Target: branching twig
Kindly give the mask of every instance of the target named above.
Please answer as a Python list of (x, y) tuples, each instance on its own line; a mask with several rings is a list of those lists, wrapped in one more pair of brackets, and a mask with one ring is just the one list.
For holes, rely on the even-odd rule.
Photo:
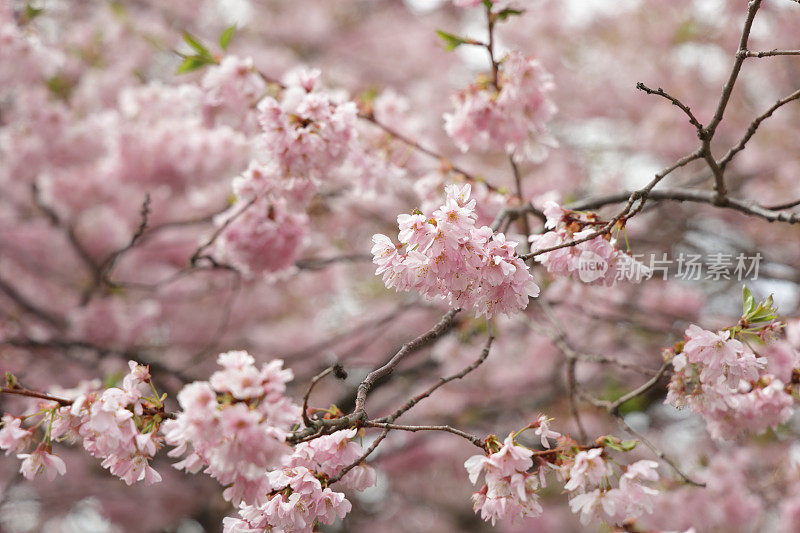
[(490, 352), (491, 346), (494, 340), (494, 336), (491, 323), (489, 323), (489, 336), (481, 353), (477, 360), (457, 373), (441, 378), (433, 385), (423, 392), (412, 398), (390, 415), (379, 420), (383, 422), (393, 422), (400, 416), (412, 408), (421, 401), (428, 397), (439, 388), (448, 383), (463, 378), (476, 369), (486, 360)]
[(366, 397), (374, 384), (377, 380), (392, 373), (394, 369), (406, 355), (430, 343), (448, 331), (453, 325), (455, 316), (461, 309), (452, 309), (445, 314), (442, 318), (432, 329), (413, 340), (403, 345), (399, 351), (386, 363), (379, 368), (370, 372), (358, 387), (355, 408), (355, 413), (364, 413)]
[(636, 87), (648, 94), (660, 96), (670, 101), (674, 105), (678, 107), (686, 114), (689, 119), (690, 124), (696, 128), (699, 132), (703, 129), (703, 125), (699, 122), (692, 112), (690, 107), (684, 104), (678, 99), (670, 95), (660, 88), (653, 90), (640, 81)]
[(427, 431), (441, 431), (455, 434), (468, 440), (481, 449), (485, 449), (485, 444), (484, 440), (476, 436), (446, 425), (420, 425), (414, 426), (393, 424), (369, 421), (363, 422), (363, 425), (369, 427), (375, 427), (393, 430), (399, 430), (412, 432)]
[(739, 142), (729, 150), (727, 154), (720, 160), (719, 165), (723, 170), (736, 154), (744, 149), (747, 143), (754, 135), (762, 122), (768, 118), (778, 109), (788, 103), (800, 99), (800, 89), (785, 97), (779, 100), (774, 104), (765, 112), (752, 121), (745, 134)]

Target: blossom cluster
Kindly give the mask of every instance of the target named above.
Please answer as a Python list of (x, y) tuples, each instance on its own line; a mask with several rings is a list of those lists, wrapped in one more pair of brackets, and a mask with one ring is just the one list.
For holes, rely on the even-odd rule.
[(359, 461), (363, 454), (362, 447), (353, 440), (357, 433), (355, 429), (343, 430), (296, 445), (292, 454), (285, 459), (285, 466), (281, 469), (270, 472), (267, 477), (270, 490), (268, 501), (261, 505), (241, 505), (238, 518), (228, 517), (224, 523), (226, 533), (233, 533), (269, 530), (273, 528), (294, 532), (312, 531), (315, 522), (330, 524), (338, 517), (343, 518), (351, 510), (351, 505), (342, 492), (336, 492), (327, 487), (329, 480), (342, 473), (344, 468), (356, 464), (340, 479), (343, 485), (355, 490), (363, 490), (375, 484), (376, 474), (373, 468)]
[(242, 350), (219, 354), (218, 362), (222, 369), (215, 372), (208, 382), (198, 381), (185, 386), (177, 397), (181, 409), (174, 419), (164, 422), (163, 429), (166, 443), (176, 447), (168, 453), (172, 457), (186, 456), (174, 467), (193, 473), (202, 470), (227, 487), (223, 493), (224, 498), (237, 504), (241, 503), (256, 504), (265, 502), (271, 486), (265, 473), (279, 466), (283, 459), (291, 450), (285, 441), (290, 429), (300, 418), (300, 408), (283, 395), (287, 384), (293, 377), (291, 370), (283, 369), (281, 360), (273, 360), (258, 369), (252, 356)]
[[(532, 459), (533, 451), (515, 443), (515, 434), (511, 433), (496, 452), (485, 455), (476, 455), (469, 458), (464, 464), (472, 484), (476, 483), (482, 473), (486, 482), (481, 489), (473, 494), (473, 508), (486, 521), (490, 521), (494, 525), (497, 520), (525, 518), (540, 516), (542, 509), (536, 491), (545, 487), (544, 468), (540, 468), (538, 475), (527, 471), (535, 464)], [(548, 430), (545, 425), (545, 431), (542, 435), (542, 443), (549, 447), (547, 436), (560, 436), (556, 433)]]
[[(17, 454), (23, 461), (20, 470), (28, 480), (41, 473), (51, 480), (57, 473), (64, 475), (66, 468), (63, 460), (52, 454), (51, 442), (59, 440), (70, 440), (81, 439), (84, 447), (92, 456), (102, 459), (102, 466), (129, 484), (140, 481), (150, 484), (161, 480), (161, 475), (151, 467), (149, 463), (164, 441), (158, 433), (160, 419), (152, 410), (161, 403), (159, 398), (146, 398), (141, 390), (143, 384), (150, 382), (149, 368), (130, 361), (130, 373), (123, 378), (122, 388), (112, 387), (103, 391), (93, 390), (79, 393), (70, 399), (69, 406), (47, 401), (40, 402), (41, 412), (48, 429), (43, 441), (32, 454)], [(32, 440), (33, 430), (21, 428), (21, 419), (6, 415), (3, 419), (3, 427), (0, 431), (0, 447), (7, 452), (24, 450)], [(85, 384), (83, 388), (93, 387), (97, 384)]]
[(546, 157), (548, 147), (556, 147), (557, 143), (548, 130), (547, 123), (554, 115), (557, 109), (550, 96), (555, 87), (552, 77), (535, 58), (523, 56), (519, 51), (512, 51), (501, 62), (497, 81), (483, 78), (453, 96), (454, 111), (444, 115), (446, 132), (463, 152), (471, 148), (482, 147), (504, 150), (517, 160), (540, 161)]
[(791, 369), (796, 368), (800, 362), (800, 354), (786, 343), (778, 350), (786, 353), (789, 359), (784, 363), (790, 370), (779, 377), (769, 372), (768, 358), (757, 354), (747, 345), (735, 338), (731, 330), (709, 331), (691, 324), (685, 332), (686, 341), (671, 361), (674, 371), (665, 402), (677, 407), (688, 407), (703, 416), (710, 434), (717, 439), (729, 439), (743, 433), (757, 434), (786, 422), (793, 412), (794, 399), (782, 379), (791, 378)]
[(561, 467), (568, 480), (564, 488), (571, 493), (570, 508), (575, 514), (580, 513), (581, 522), (586, 526), (594, 517), (610, 524), (619, 524), (653, 511), (654, 498), (660, 492), (642, 483), (648, 481), (653, 482), (659, 479), (656, 462), (648, 460), (641, 460), (627, 466), (619, 479), (619, 486), (612, 488), (609, 478), (613, 476), (614, 472), (610, 464), (604, 456), (604, 448), (597, 447), (579, 451), (571, 462), (565, 462)]
[(215, 251), (218, 259), (236, 268), (241, 272), (250, 276), (282, 271), (292, 266), (298, 257), (308, 233), (308, 216), (303, 212), (294, 212), (284, 198), (257, 197), (253, 199), (251, 204), (243, 202), (237, 205), (238, 210), (227, 211), (220, 219), (220, 224), (230, 223), (217, 240)]
[(242, 506), (239, 511), (240, 518), (226, 517), (223, 521), (224, 533), (259, 533), (276, 530), (297, 533), (312, 533), (316, 522), (330, 525), (337, 517), (342, 518), (352, 509), (351, 503), (340, 493), (323, 486), (319, 479), (304, 466), (270, 472), (267, 477), (269, 486), (274, 493), (265, 505), (257, 506)]
[(527, 307), (529, 298), (537, 296), (539, 289), (530, 276), (528, 266), (515, 253), (516, 242), (507, 241), (503, 233), (494, 233), (488, 226), (476, 227), (475, 200), (470, 200), (471, 186), (467, 184), (461, 187), (454, 185), (447, 186), (445, 203), (430, 216), (417, 212), (398, 216), (399, 244), (395, 244), (389, 237), (379, 234), (373, 236), (373, 261), (377, 266), (376, 274), (381, 275), (386, 286), (398, 290), (416, 290), (429, 299), (444, 298), (451, 307), (474, 308), (478, 315), (494, 316), (501, 313), (509, 315)]
[[(628, 279), (640, 281), (646, 272), (646, 267), (618, 248), (616, 239), (608, 234), (603, 234), (577, 244), (538, 254), (534, 258), (552, 274), (562, 277), (572, 276), (587, 284), (613, 285), (616, 279)], [(546, 201), (543, 211), (546, 217), (545, 227), (548, 231), (540, 235), (529, 236), (533, 251), (546, 249), (586, 238), (595, 233), (600, 223), (591, 213), (586, 214), (564, 209), (555, 202)]]
[(353, 102), (337, 102), (330, 93), (314, 91), (320, 74), (319, 70), (303, 70), (293, 74), (284, 90), (280, 101), (268, 95), (258, 103), (259, 119), (263, 132), (263, 145), (266, 155), (278, 162), (283, 173), (287, 175), (322, 178), (346, 157), (356, 136), (357, 108)]

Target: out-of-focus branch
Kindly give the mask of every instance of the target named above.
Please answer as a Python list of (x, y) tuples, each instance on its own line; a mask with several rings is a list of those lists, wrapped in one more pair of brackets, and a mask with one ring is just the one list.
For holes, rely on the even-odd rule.
[(566, 370), (567, 392), (571, 414), (574, 419), (579, 432), (579, 437), (583, 443), (589, 439), (581, 418), (576, 399), (577, 390), (577, 383), (575, 373), (575, 369), (578, 358), (578, 354), (569, 343), (566, 331), (558, 317), (552, 308), (546, 300), (539, 298), (537, 302), (555, 329), (554, 334), (550, 335), (551, 339), (566, 357)]
[(296, 261), (295, 266), (300, 269), (314, 271), (323, 269), (332, 264), (345, 262), (349, 263), (372, 262), (372, 256), (368, 254), (350, 254), (348, 255), (344, 255), (326, 258), (307, 258)]
[(15, 303), (24, 311), (29, 313), (39, 318), (54, 327), (60, 329), (66, 327), (66, 320), (47, 310), (43, 309), (30, 301), (24, 296), (14, 287), (0, 277), (0, 291), (3, 293)]
[(589, 400), (596, 406), (605, 408), (612, 414), (617, 414), (621, 405), (647, 392), (655, 386), (665, 373), (670, 363), (665, 362), (654, 376), (637, 388), (632, 390), (611, 402), (594, 399)]
[(613, 413), (618, 422), (621, 427), (643, 443), (658, 457), (665, 463), (670, 466), (675, 473), (688, 484), (700, 487), (706, 487), (705, 483), (695, 481), (686, 474), (659, 448), (641, 433), (635, 430), (625, 422), (624, 418), (617, 413)]

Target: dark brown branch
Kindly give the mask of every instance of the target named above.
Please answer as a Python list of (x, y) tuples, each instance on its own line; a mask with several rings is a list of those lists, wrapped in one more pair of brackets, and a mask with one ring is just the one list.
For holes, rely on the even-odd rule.
[(355, 406), (355, 413), (365, 413), (365, 409), (366, 397), (369, 392), (376, 381), (392, 373), (393, 371), (406, 355), (421, 348), (432, 342), (447, 332), (453, 326), (455, 317), (461, 309), (452, 309), (446, 313), (436, 325), (427, 332), (413, 340), (403, 345), (399, 351), (386, 363), (379, 368), (370, 372), (358, 387)]
[[(682, 158), (669, 167), (656, 174), (649, 184), (642, 189), (632, 192), (629, 197), (625, 206), (621, 212), (600, 229), (582, 238), (563, 243), (555, 246), (537, 250), (525, 255), (521, 256), (522, 260), (526, 260), (541, 254), (563, 248), (576, 246), (578, 244), (589, 241), (599, 236), (610, 233), (617, 223), (626, 221), (638, 213), (644, 206), (647, 199), (652, 193), (652, 189), (665, 177), (677, 169), (684, 166), (693, 161), (698, 159), (703, 156), (699, 150)], [(636, 201), (640, 201), (639, 206), (635, 209), (632, 208)]]
[(670, 101), (674, 105), (681, 109), (685, 113), (689, 119), (690, 124), (696, 128), (699, 132), (703, 129), (703, 125), (699, 122), (692, 112), (690, 107), (684, 104), (678, 99), (668, 94), (660, 88), (654, 90), (648, 87), (643, 82), (638, 82), (636, 88), (652, 95), (658, 95)]
[(716, 193), (714, 201), (716, 205), (724, 204), (727, 194), (724, 178), (724, 166), (718, 164), (711, 151), (711, 142), (718, 126), (722, 120), (745, 58), (743, 53), (747, 51), (750, 32), (757, 12), (761, 5), (761, 0), (751, 0), (748, 4), (748, 11), (734, 63), (729, 77), (724, 86), (713, 117), (707, 127), (699, 132), (699, 136), (702, 142), (701, 152), (713, 174), (715, 182), (714, 189)]
[(479, 357), (470, 365), (458, 372), (449, 376), (440, 378), (436, 383), (423, 392), (412, 398), (402, 406), (389, 416), (380, 419), (378, 421), (392, 423), (400, 416), (412, 408), (417, 404), (434, 393), (437, 389), (450, 382), (463, 378), (476, 369), (488, 358), (494, 338), (491, 328), (491, 322), (489, 325), (489, 336), (483, 349)]
[[(726, 198), (722, 205), (715, 204), (715, 194), (711, 191), (688, 189), (663, 189), (650, 192), (648, 196), (653, 201), (673, 201), (709, 204), (717, 207), (731, 209), (772, 222), (782, 222), (792, 224), (800, 223), (800, 213), (785, 213), (761, 206), (751, 201), (730, 198)], [(596, 209), (606, 205), (618, 203), (626, 200), (631, 192), (621, 192), (605, 196), (584, 200), (569, 205), (569, 209), (584, 210)]]
[(400, 425), (368, 421), (362, 424), (368, 427), (375, 427), (393, 430), (399, 430), (412, 432), (427, 431), (441, 431), (455, 434), (468, 440), (478, 447), (485, 450), (485, 441), (476, 436), (446, 425), (420, 425), (416, 426)]
[(776, 110), (790, 102), (800, 99), (800, 89), (785, 97), (779, 100), (774, 104), (765, 112), (752, 121), (745, 134), (739, 142), (729, 150), (727, 154), (720, 160), (719, 164), (720, 168), (724, 170), (727, 165), (733, 158), (736, 154), (744, 149), (747, 143), (753, 136), (763, 121), (770, 117)]
[(73, 401), (30, 390), (23, 388), (15, 388), (1, 387), (0, 392), (1, 393), (17, 395), (49, 401), (59, 404), (61, 406), (67, 406), (72, 405)]

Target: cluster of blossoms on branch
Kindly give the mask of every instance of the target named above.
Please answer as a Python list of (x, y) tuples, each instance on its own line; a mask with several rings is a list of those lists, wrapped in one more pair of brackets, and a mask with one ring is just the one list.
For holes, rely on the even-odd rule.
[[(580, 513), (581, 522), (585, 525), (596, 518), (610, 524), (624, 524), (652, 511), (659, 491), (644, 483), (658, 481), (657, 463), (649, 460), (640, 460), (625, 467), (620, 473), (616, 473), (603, 447), (596, 447), (578, 452), (573, 459), (562, 464), (562, 471), (569, 477), (564, 489), (571, 492), (570, 507), (574, 513)], [(611, 448), (627, 447), (627, 443), (612, 443)], [(613, 487), (611, 481), (615, 477), (619, 480), (618, 487)]]
[[(549, 273), (559, 277), (573, 277), (587, 284), (610, 285), (621, 279), (640, 281), (646, 274), (646, 267), (618, 248), (617, 239), (606, 233), (571, 246), (567, 246), (534, 255), (535, 260), (543, 265)], [(607, 223), (599, 221), (593, 213), (582, 213), (565, 209), (552, 201), (546, 201), (543, 211), (546, 217), (545, 227), (547, 231), (540, 235), (533, 235), (529, 237), (533, 253), (583, 239), (592, 235)]]
[(496, 81), (484, 76), (453, 96), (454, 111), (444, 115), (446, 132), (463, 152), (473, 148), (487, 148), (504, 150), (518, 161), (541, 161), (546, 157), (548, 147), (557, 147), (557, 142), (547, 129), (547, 122), (556, 114), (556, 107), (548, 96), (555, 88), (552, 77), (536, 59), (526, 57), (517, 51), (512, 51), (502, 60)]
[[(351, 490), (363, 490), (375, 484), (376, 472), (361, 460), (364, 450), (355, 440), (357, 429), (342, 430), (291, 446), (286, 440), (301, 421), (300, 408), (283, 394), (293, 375), (278, 359), (257, 368), (253, 357), (243, 350), (219, 354), (218, 362), (221, 367), (208, 380), (189, 383), (177, 394), (181, 410), (173, 415), (163, 411), (165, 395), (146, 398), (139, 389), (144, 383), (150, 384), (149, 368), (132, 362), (120, 388), (113, 387), (100, 391), (97, 383), (82, 384), (86, 392), (70, 391), (57, 401), (40, 399), (37, 413), (21, 418), (5, 415), (0, 433), (0, 447), (8, 453), (24, 451), (32, 444), (35, 428), (47, 427), (40, 445), (31, 453), (18, 453), (22, 463), (20, 470), (29, 480), (40, 474), (51, 480), (66, 471), (66, 465), (52, 450), (52, 441), (82, 438), (85, 449), (92, 455), (103, 459), (103, 466), (129, 484), (139, 481), (150, 484), (162, 478), (148, 463), (164, 444), (174, 447), (167, 455), (184, 458), (174, 467), (191, 473), (204, 472), (226, 487), (223, 498), (239, 506), (239, 517), (225, 519), (225, 532), (260, 532), (278, 529), (289, 532), (311, 531), (316, 523), (330, 523), (338, 517), (343, 518), (352, 506), (342, 493), (331, 490), (327, 485), (335, 480)], [(28, 428), (22, 427), (22, 421), (40, 418), (39, 422)]]
[(298, 258), (309, 234), (310, 220), (306, 213), (312, 198), (324, 184), (335, 184), (353, 188), (356, 194), (367, 194), (370, 189), (380, 187), (382, 182), (397, 175), (397, 168), (378, 153), (371, 153), (357, 131), (358, 110), (355, 103), (334, 92), (323, 90), (319, 80), (320, 72), (315, 69), (301, 69), (288, 73), (276, 89), (280, 94), (261, 97), (266, 84), (252, 68), (252, 61), (227, 59), (211, 69), (204, 80), (211, 101), (229, 103), (229, 108), (247, 100), (254, 106), (260, 135), (255, 142), (255, 155), (247, 169), (233, 180), (234, 204), (215, 220), (221, 230), (214, 249), (214, 257), (248, 275), (257, 276), (286, 272)]
[(530, 276), (529, 268), (516, 253), (517, 242), (507, 241), (503, 233), (495, 233), (487, 226), (476, 226), (475, 200), (470, 200), (471, 186), (467, 184), (463, 186), (451, 185), (446, 188), (446, 202), (428, 217), (422, 211), (398, 216), (399, 233), (397, 245), (386, 235), (378, 234), (373, 237), (373, 261), (377, 266), (376, 274), (381, 275), (387, 287), (402, 291), (415, 290), (429, 299), (444, 299), (452, 308), (473, 308), (479, 315), (485, 315), (490, 318), (498, 314), (510, 315), (526, 308), (530, 298), (538, 295), (539, 289)]
[[(710, 434), (717, 439), (731, 439), (743, 433), (758, 434), (786, 422), (793, 413), (798, 376), (796, 370), (800, 365), (800, 351), (789, 342), (780, 338), (781, 324), (777, 323), (776, 311), (770, 298), (756, 305), (749, 290), (745, 289), (745, 310), (739, 325), (720, 331), (709, 331), (692, 324), (685, 332), (686, 340), (667, 353), (674, 370), (665, 402), (677, 407), (688, 407), (703, 417)], [(765, 355), (758, 355), (753, 346), (763, 346)]]
[(102, 459), (102, 466), (129, 485), (140, 480), (148, 484), (160, 481), (162, 477), (148, 464), (158, 449), (162, 447), (163, 438), (158, 432), (162, 417), (163, 397), (145, 397), (141, 390), (143, 385), (151, 382), (148, 368), (130, 361), (130, 373), (123, 379), (122, 388), (113, 387), (101, 391), (95, 382), (84, 383), (77, 389), (67, 391), (63, 402), (39, 401), (38, 412), (25, 419), (40, 418), (29, 430), (21, 427), (22, 419), (5, 416), (0, 434), (0, 445), (7, 453), (25, 450), (33, 440), (33, 429), (42, 426), (45, 431), (41, 442), (32, 453), (17, 455), (23, 460), (20, 470), (28, 480), (39, 474), (51, 479), (58, 473), (63, 475), (67, 469), (63, 461), (52, 453), (52, 442), (81, 440), (85, 449), (93, 456)]
[(208, 382), (195, 382), (185, 386), (177, 396), (181, 409), (173, 420), (166, 421), (163, 428), (167, 444), (176, 447), (168, 453), (174, 457), (189, 454), (174, 467), (195, 473), (201, 469), (227, 487), (223, 494), (224, 498), (235, 503), (264, 501), (269, 490), (265, 472), (280, 465), (282, 458), (290, 449), (285, 441), (293, 424), (299, 420), (300, 408), (283, 395), (287, 383), (293, 376), (291, 371), (282, 368), (282, 361), (276, 360), (257, 368), (252, 356), (241, 350), (220, 354), (218, 362), (222, 369), (215, 372)]
[[(474, 509), (485, 521), (509, 520), (513, 522), (519, 519), (539, 516), (542, 512), (538, 492), (547, 487), (547, 472), (553, 472), (564, 482), (564, 490), (569, 493), (572, 512), (581, 514), (581, 523), (587, 524), (594, 519), (611, 524), (623, 524), (651, 511), (659, 491), (644, 483), (658, 481), (657, 462), (642, 459), (621, 469), (618, 487), (613, 487), (610, 480), (616, 475), (606, 448), (624, 452), (630, 451), (635, 447), (636, 441), (621, 441), (609, 435), (597, 439), (595, 446), (581, 447), (569, 438), (549, 429), (547, 418), (540, 414), (538, 420), (524, 429), (535, 428), (544, 450), (535, 451), (520, 444), (517, 440), (522, 431), (510, 434), (501, 444), (494, 435), (486, 439), (487, 455), (476, 455), (468, 459), (464, 465), (474, 485), (482, 473), (486, 481), (481, 489), (473, 494)], [(557, 445), (553, 449), (548, 439), (557, 439)]]

